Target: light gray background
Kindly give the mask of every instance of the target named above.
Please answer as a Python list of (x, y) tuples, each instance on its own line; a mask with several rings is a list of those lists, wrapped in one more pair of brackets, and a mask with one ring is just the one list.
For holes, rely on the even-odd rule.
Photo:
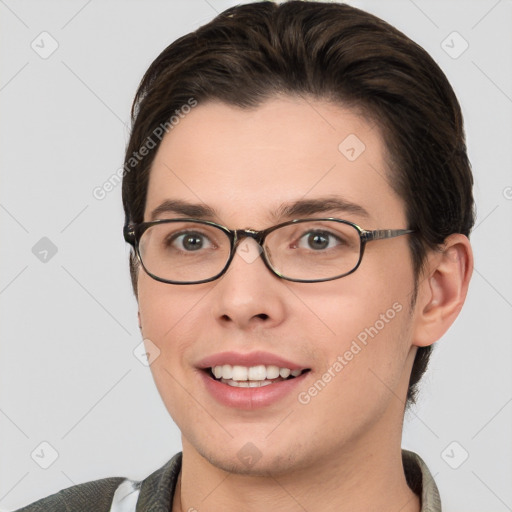
[[(127, 263), (128, 253), (121, 232), (123, 220), (119, 186), (100, 202), (91, 193), (121, 166), (128, 133), (129, 107), (139, 81), (150, 62), (173, 40), (201, 25), (235, 1), (28, 1), (0, 0), (1, 67), (0, 86), (1, 117), (0, 158), (2, 172), (0, 207), (1, 405), (0, 508), (8, 511), (74, 484), (110, 475), (142, 479), (167, 461), (180, 447), (179, 432), (167, 414), (148, 371), (131, 352), (141, 342), (136, 317), (136, 304), (130, 289)], [(440, 487), (445, 511), (512, 511), (511, 261), (512, 203), (511, 147), (512, 101), (512, 2), (503, 1), (350, 1), (392, 23), (430, 52), (452, 82), (464, 110), (469, 150), (476, 180), (477, 224), (472, 237), (476, 263), (468, 300), (461, 315), (437, 347), (418, 405), (406, 417), (403, 445), (422, 454)], [(57, 247), (57, 253), (42, 263), (31, 250), (45, 236)], [(31, 42), (48, 52), (51, 42), (42, 32), (47, 31), (58, 43), (58, 49), (45, 60), (31, 48)], [(49, 469), (42, 469), (30, 456), (42, 464), (52, 453), (42, 442), (47, 441), (59, 454)], [(465, 42), (452, 32), (457, 31), (470, 47), (456, 59), (447, 54), (460, 52)], [(470, 456), (457, 470), (450, 467), (461, 463), (466, 450)]]

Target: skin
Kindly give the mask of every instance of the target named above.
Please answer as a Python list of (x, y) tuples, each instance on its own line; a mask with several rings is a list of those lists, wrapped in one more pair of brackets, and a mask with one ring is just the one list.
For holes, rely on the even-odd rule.
[[(183, 464), (172, 511), (239, 511), (295, 511), (300, 509), (330, 511), (420, 511), (420, 500), (407, 486), (402, 466), (400, 442), (408, 381), (417, 347), (432, 344), (441, 337), (455, 319), (465, 299), (472, 266), (471, 246), (464, 235), (451, 235), (442, 250), (428, 255), (425, 274), (420, 277), (416, 306), (410, 309), (414, 279), (406, 236), (368, 243), (360, 269), (343, 279), (311, 284), (287, 282), (273, 275), (259, 258), (250, 263), (236, 255), (226, 275), (211, 283), (183, 286), (158, 283), (141, 270), (138, 277), (139, 320), (144, 337), (159, 347), (160, 354), (150, 367), (166, 408), (182, 432)], [(218, 102), (199, 104), (162, 140), (151, 171), (145, 214), (148, 221), (153, 210), (167, 198), (208, 205), (217, 212), (211, 219), (231, 228), (263, 229), (289, 218), (276, 219), (271, 213), (281, 205), (303, 199), (340, 196), (366, 208), (368, 216), (338, 210), (316, 215), (348, 219), (367, 229), (407, 228), (403, 202), (390, 187), (384, 144), (377, 128), (349, 110), (315, 99), (275, 97), (254, 109), (244, 110)], [(218, 404), (205, 389), (196, 365), (205, 356), (228, 350), (242, 352), (266, 350), (311, 369), (298, 391), (307, 391), (349, 347), (360, 332), (372, 325), (396, 302), (403, 308), (307, 405), (300, 404), (294, 391), (274, 405), (243, 411)], [(356, 134), (367, 149), (351, 163), (337, 148), (349, 134)], [(249, 442), (256, 446), (262, 457), (250, 468), (237, 457), (238, 451)], [(169, 212), (158, 218), (177, 217)]]

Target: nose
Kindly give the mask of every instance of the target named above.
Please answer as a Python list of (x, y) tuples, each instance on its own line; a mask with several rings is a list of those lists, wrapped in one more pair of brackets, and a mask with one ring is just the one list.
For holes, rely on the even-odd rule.
[(285, 303), (284, 299), (286, 291), (283, 282), (267, 268), (261, 257), (262, 248), (254, 239), (247, 237), (238, 244), (235, 254), (228, 270), (219, 280), (212, 292), (214, 316), (224, 327), (248, 330), (260, 327), (274, 327), (282, 323), (285, 317)]

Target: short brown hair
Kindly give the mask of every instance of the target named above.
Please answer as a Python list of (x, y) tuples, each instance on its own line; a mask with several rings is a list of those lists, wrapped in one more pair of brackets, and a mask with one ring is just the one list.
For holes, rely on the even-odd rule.
[[(379, 126), (387, 149), (388, 165), (393, 171), (391, 184), (405, 203), (408, 228), (416, 230), (417, 235), (409, 237), (416, 285), (421, 274), (427, 250), (438, 248), (451, 233), (462, 233), (468, 237), (474, 222), (473, 179), (466, 149), (461, 110), (453, 90), (444, 74), (428, 53), (402, 33), (384, 21), (359, 9), (343, 4), (299, 1), (289, 1), (279, 5), (272, 2), (259, 2), (233, 7), (226, 10), (209, 23), (175, 41), (159, 55), (146, 72), (137, 91), (132, 108), (132, 132), (126, 152), (123, 186), (123, 202), (127, 224), (141, 222), (144, 214), (149, 175), (156, 148), (130, 167), (128, 162), (158, 126), (167, 122), (174, 113), (193, 98), (197, 101), (216, 100), (243, 108), (255, 108), (267, 99), (278, 94), (301, 95), (332, 101), (355, 109)], [(407, 397), (408, 403), (415, 402), (418, 381), (426, 370), (432, 347), (420, 347), (414, 361)], [(135, 294), (138, 267), (132, 253), (130, 264)], [(417, 296), (415, 289), (410, 302)]]

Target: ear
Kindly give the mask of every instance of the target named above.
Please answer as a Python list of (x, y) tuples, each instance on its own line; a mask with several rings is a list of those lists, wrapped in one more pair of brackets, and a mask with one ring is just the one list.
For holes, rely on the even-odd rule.
[(138, 321), (139, 329), (142, 330), (141, 319), (140, 311), (138, 311)]
[(467, 237), (461, 234), (453, 234), (446, 239), (440, 251), (433, 251), (428, 254), (423, 276), (419, 279), (417, 300), (415, 308), (415, 323), (413, 337), (413, 346), (428, 346), (439, 340), (452, 324), (458, 315), (465, 301), (473, 268), (473, 256), (471, 246)]

